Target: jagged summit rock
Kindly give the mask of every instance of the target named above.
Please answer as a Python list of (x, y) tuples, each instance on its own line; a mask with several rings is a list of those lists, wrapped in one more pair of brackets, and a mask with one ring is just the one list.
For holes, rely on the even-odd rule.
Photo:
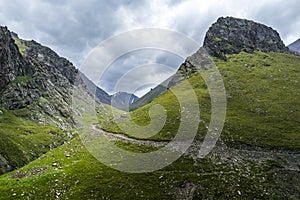
[(209, 29), (206, 34), (203, 45), (209, 53), (210, 55), (215, 56), (221, 59), (226, 60), (226, 54), (235, 54), (243, 51), (251, 53), (255, 50), (266, 52), (285, 52), (289, 51), (287, 47), (284, 44), (279, 35), (279, 33), (270, 27), (250, 20), (234, 18), (235, 17), (220, 17)]
[(299, 56), (300, 54), (300, 37), (299, 39), (289, 45), (288, 46), (289, 49), (294, 52), (298, 54)]

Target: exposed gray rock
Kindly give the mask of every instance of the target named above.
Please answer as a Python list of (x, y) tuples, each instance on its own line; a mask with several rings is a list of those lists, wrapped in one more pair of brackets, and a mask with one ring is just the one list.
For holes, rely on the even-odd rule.
[(19, 38), (18, 34), (12, 31), (11, 32), (11, 37), (14, 39), (19, 39)]
[(243, 51), (251, 53), (255, 50), (266, 52), (285, 52), (290, 51), (285, 46), (279, 35), (277, 31), (265, 25), (249, 20), (230, 17), (221, 17), (211, 26), (207, 32), (205, 37), (203, 46), (206, 48), (210, 55), (215, 56), (221, 59), (226, 60), (226, 54), (235, 54)]
[[(21, 116), (33, 120), (43, 121), (46, 124), (56, 125), (62, 128), (72, 127), (74, 124), (71, 107), (71, 97), (74, 81), (78, 73), (77, 69), (67, 60), (58, 56), (54, 51), (33, 41), (18, 40), (27, 48), (22, 56), (18, 48), (15, 44), (14, 38), (12, 39), (10, 31), (5, 27), (1, 27), (0, 38), (0, 46), (5, 47), (1, 49), (0, 92), (1, 90), (0, 103), (2, 107), (8, 110), (14, 110), (27, 107), (29, 109), (28, 116)], [(47, 119), (43, 117), (47, 115)]]
[[(84, 85), (83, 76), (67, 59), (61, 57), (49, 48), (42, 45), (34, 41), (26, 41), (18, 38), (16, 34), (11, 32), (5, 27), (0, 27), (0, 116), (6, 110), (16, 110), (23, 109), (12, 113), (18, 117), (35, 121), (40, 125), (53, 125), (63, 129), (72, 129), (77, 125), (74, 117), (74, 113), (80, 113), (72, 105), (72, 95), (74, 88), (80, 87), (76, 84)], [(3, 152), (0, 156), (0, 174), (20, 167), (38, 157), (40, 154), (35, 154), (35, 147), (34, 146), (30, 156), (25, 155), (25, 152), (19, 152), (25, 157), (20, 156), (21, 161), (16, 161), (7, 156), (7, 152)], [(73, 134), (68, 132), (61, 136), (57, 133), (53, 133), (55, 140), (49, 146), (41, 145), (45, 150), (57, 147), (63, 143), (66, 138), (72, 138)], [(93, 92), (88, 92), (88, 86), (86, 86), (84, 91), (86, 97)], [(110, 100), (110, 96), (102, 90), (102, 94)], [(33, 134), (30, 130), (26, 134)], [(91, 84), (94, 88), (98, 88), (92, 83)], [(20, 52), (21, 48), (22, 54)]]
[[(75, 79), (80, 83), (86, 82), (87, 78), (76, 69), (72, 63), (56, 54), (53, 50), (34, 41), (27, 41), (19, 39), (17, 34), (11, 32), (5, 27), (0, 27), (0, 106), (7, 110), (14, 110), (24, 108), (29, 110), (26, 115), (22, 117), (32, 120), (36, 120), (41, 124), (48, 124), (55, 125), (64, 129), (72, 128), (75, 124), (72, 107), (72, 93), (75, 86)], [(101, 102), (110, 104), (110, 96), (102, 90), (97, 87), (92, 83), (87, 84), (86, 89), (90, 89), (90, 93), (94, 94), (91, 89), (95, 88), (97, 96)], [(14, 40), (18, 40), (18, 44), (25, 48), (20, 55), (19, 49)]]
[(0, 89), (7, 85), (9, 83), (13, 81), (14, 81), (17, 76), (21, 76), (27, 73), (28, 69), (27, 63), (25, 61), (19, 52), (18, 48), (15, 44), (13, 39), (12, 39), (10, 31), (5, 27), (1, 27), (0, 25)]

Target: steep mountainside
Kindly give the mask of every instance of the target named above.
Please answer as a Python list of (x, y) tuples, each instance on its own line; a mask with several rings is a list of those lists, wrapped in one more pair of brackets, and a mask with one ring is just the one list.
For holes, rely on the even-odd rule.
[[(208, 119), (210, 102), (207, 92), (202, 91), (205, 85), (201, 77), (197, 72), (196, 68), (201, 68), (206, 70), (212, 60), (207, 58), (205, 53), (206, 49), (215, 49), (215, 42), (210, 43), (210, 38), (214, 38), (221, 33), (231, 30), (229, 34), (231, 38), (240, 37), (245, 39), (243, 44), (244, 50), (251, 47), (251, 53), (242, 51), (238, 53), (232, 52), (232, 45), (228, 46), (229, 50), (225, 50), (223, 46), (219, 47), (226, 59), (222, 57), (215, 58), (215, 63), (221, 72), (225, 85), (228, 101), (227, 121), (223, 137), (229, 143), (242, 143), (266, 146), (270, 143), (270, 146), (294, 147), (299, 148), (300, 142), (299, 138), (295, 131), (299, 125), (298, 114), (295, 110), (299, 110), (300, 106), (297, 99), (299, 99), (298, 85), (299, 71), (298, 63), (300, 58), (286, 51), (282, 41), (277, 32), (270, 28), (252, 21), (228, 17), (226, 18), (220, 18), (211, 26), (216, 28), (210, 28), (207, 33), (204, 43), (206, 46), (188, 58), (180, 67), (178, 71), (171, 79), (169, 87), (174, 87), (184, 79), (188, 79), (199, 90), (197, 94), (201, 94), (199, 98), (200, 108), (205, 111), (202, 115)], [(174, 107), (178, 106), (174, 99), (174, 106), (171, 102), (171, 92), (167, 91), (154, 100), (153, 104), (157, 103), (163, 103), (172, 114), (168, 115), (175, 117), (168, 122), (173, 123), (178, 118)], [(129, 114), (139, 121), (145, 121), (148, 119), (147, 114), (147, 110), (153, 103), (151, 103)], [(171, 127), (167, 127), (166, 130), (154, 136), (153, 139), (162, 139), (167, 140), (173, 138), (175, 131), (170, 131)], [(257, 44), (257, 47), (252, 46), (256, 41), (249, 42), (250, 38), (254, 40), (258, 38), (269, 40), (272, 36), (276, 36), (276, 40), (273, 47), (266, 43)], [(117, 132), (123, 132), (111, 121), (102, 127), (110, 131)], [(246, 30), (254, 30), (254, 33), (242, 32), (236, 32), (241, 29)], [(230, 41), (225, 34), (225, 40)], [(267, 124), (277, 124), (271, 127)], [(126, 117), (124, 117), (124, 124), (126, 124)], [(279, 51), (280, 53), (268, 51)], [(172, 129), (177, 129), (175, 125)], [(274, 134), (279, 136), (274, 138)], [(278, 138), (283, 138), (279, 142)], [(141, 116), (145, 117), (143, 120)], [(245, 122), (243, 118), (247, 119)]]
[[(74, 111), (72, 107), (72, 93), (75, 80), (87, 82), (88, 79), (82, 74), (66, 59), (59, 56), (49, 48), (42, 45), (34, 41), (27, 41), (19, 39), (17, 34), (10, 32), (7, 27), (0, 27), (0, 133), (1, 137), (0, 146), (0, 173), (5, 172), (20, 167), (38, 157), (49, 150), (61, 144), (67, 139), (73, 136), (72, 129), (76, 126), (76, 122), (73, 117)], [(110, 98), (108, 94), (91, 83), (86, 86), (93, 92), (96, 87), (99, 99), (106, 103), (110, 103), (106, 98)]]
[(291, 44), (289, 45), (288, 46), (288, 47), (291, 51), (296, 52), (299, 54), (300, 54), (300, 39), (297, 40)]
[[(253, 53), (254, 51), (271, 52), (288, 52), (289, 50), (284, 44), (277, 31), (267, 26), (250, 20), (231, 17), (220, 17), (209, 29), (206, 34), (203, 44), (204, 49), (208, 52), (209, 55), (225, 60), (227, 54), (236, 54), (245, 51), (243, 52)], [(136, 102), (130, 106), (132, 111), (150, 102), (169, 88), (174, 86), (187, 78), (191, 74), (196, 71), (192, 66), (192, 65), (188, 57), (187, 59), (179, 68), (178, 72), (172, 77), (163, 82), (142, 97)]]
[[(1, 50), (1, 88), (0, 105), (7, 110), (15, 110), (23, 108), (29, 109), (28, 116), (21, 116), (30, 119), (39, 121), (41, 124), (45, 122), (51, 125), (55, 125), (64, 128), (70, 128), (76, 125), (72, 116), (71, 101), (71, 97), (74, 84), (76, 78), (83, 79), (85, 84), (92, 94), (96, 93), (99, 101), (110, 104), (110, 96), (105, 92), (97, 87), (82, 74), (66, 59), (59, 56), (49, 48), (41, 45), (34, 41), (27, 41), (17, 38), (16, 34), (12, 34), (7, 28), (1, 26), (1, 46), (3, 47)], [(14, 35), (14, 39), (10, 36)]]
[[(5, 80), (1, 88), (1, 93), (0, 102), (3, 109), (10, 110), (15, 110), (27, 107), (32, 112), (28, 112), (27, 118), (37, 120), (41, 123), (46, 122), (63, 127), (69, 127), (74, 125), (70, 107), (70, 98), (72, 89), (72, 85), (78, 72), (72, 64), (65, 59), (60, 57), (50, 49), (39, 44), (34, 41), (24, 41), (17, 38), (12, 39), (10, 31), (6, 28), (1, 27), (2, 33), (2, 38), (6, 38), (2, 42), (2, 46), (6, 46), (8, 48), (2, 48), (2, 58), (1, 73), (1, 80)], [(15, 44), (15, 40), (19, 47)], [(22, 53), (22, 56), (19, 50), (19, 48)], [(47, 120), (44, 119), (46, 116)]]

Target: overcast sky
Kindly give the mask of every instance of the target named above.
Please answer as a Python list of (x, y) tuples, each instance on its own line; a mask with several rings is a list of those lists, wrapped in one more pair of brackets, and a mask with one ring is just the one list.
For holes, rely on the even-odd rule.
[[(251, 19), (265, 24), (272, 27), (278, 31), (286, 45), (294, 41), (300, 37), (300, 0), (253, 0), (249, 1), (241, 0), (139, 0), (132, 1), (128, 0), (50, 0), (0, 0), (0, 25), (5, 25), (25, 39), (33, 39), (53, 49), (60, 55), (70, 60), (79, 68), (91, 50), (104, 40), (119, 33), (139, 28), (165, 28), (178, 31), (190, 37), (202, 45), (205, 33), (211, 24), (220, 16), (231, 16)], [(153, 82), (152, 87), (163, 80), (174, 72), (183, 60), (171, 55), (168, 60), (167, 56), (162, 57), (162, 53), (145, 51), (123, 57), (116, 61), (116, 70), (111, 69), (101, 86), (110, 93), (114, 87), (112, 83), (120, 77), (123, 69), (128, 70), (130, 65), (156, 63), (168, 65), (174, 70), (145, 70), (134, 80), (144, 91), (137, 91), (137, 95), (142, 95), (150, 87), (143, 87), (143, 82)]]

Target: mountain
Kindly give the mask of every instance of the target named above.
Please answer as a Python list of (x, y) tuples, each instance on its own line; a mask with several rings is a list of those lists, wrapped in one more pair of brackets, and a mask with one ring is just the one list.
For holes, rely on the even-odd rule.
[(288, 46), (288, 47), (291, 51), (296, 52), (299, 54), (300, 54), (300, 39), (297, 40), (289, 45)]
[(17, 34), (9, 31), (7, 27), (0, 27), (0, 130), (1, 138), (0, 147), (0, 173), (12, 170), (20, 167), (33, 160), (49, 150), (62, 144), (68, 139), (73, 136), (73, 129), (78, 125), (74, 117), (74, 113), (79, 113), (72, 107), (72, 94), (74, 89), (80, 85), (85, 85), (87, 96), (96, 90), (96, 96), (99, 101), (110, 104), (110, 96), (91, 82), (81, 73), (74, 67), (72, 63), (56, 54), (53, 50), (34, 41), (27, 41), (19, 39)]
[[(220, 59), (226, 60), (226, 55), (239, 53), (243, 51), (245, 52), (252, 53), (255, 51), (270, 52), (289, 52), (288, 48), (284, 44), (279, 35), (278, 32), (267, 26), (250, 20), (231, 17), (220, 17), (209, 29), (206, 34), (203, 44), (203, 48), (207, 51), (209, 55), (216, 57)], [(159, 95), (166, 91), (167, 89), (176, 85), (187, 78), (189, 74), (192, 74), (197, 71), (191, 67), (191, 62), (188, 57), (187, 59), (179, 68), (178, 72), (147, 93), (136, 102), (129, 106), (131, 111), (149, 103)]]
[[(205, 185), (206, 181), (188, 178), (190, 185), (199, 185), (194, 194), (194, 199), (203, 199), (210, 198), (208, 193), (212, 194), (213, 198), (232, 198), (236, 194), (229, 192), (230, 185), (220, 177), (229, 180), (243, 180), (248, 182), (254, 174), (262, 178), (267, 176), (269, 180), (261, 181), (261, 185), (254, 181), (251, 186), (242, 189), (241, 196), (235, 198), (255, 198), (257, 188), (264, 187), (268, 194), (262, 192), (263, 197), (256, 198), (285, 198), (289, 199), (300, 198), (300, 190), (294, 185), (299, 185), (300, 171), (300, 135), (298, 134), (299, 122), (300, 96), (299, 83), (300, 78), (299, 69), (300, 57), (294, 55), (287, 50), (277, 32), (272, 29), (248, 20), (232, 18), (220, 18), (210, 29), (207, 33), (204, 47), (188, 58), (181, 66), (176, 74), (177, 77), (181, 75), (191, 84), (198, 98), (201, 119), (196, 140), (188, 152), (195, 156), (208, 130), (211, 116), (211, 98), (205, 82), (196, 69), (200, 68), (209, 70), (210, 60), (205, 58), (205, 50), (214, 55), (213, 60), (221, 74), (226, 88), (227, 104), (227, 114), (224, 128), (214, 151), (206, 158), (214, 163), (227, 161), (236, 167), (241, 173), (238, 177), (221, 175), (212, 181), (213, 177), (205, 178), (211, 180), (211, 186)], [(181, 108), (176, 96), (165, 86), (156, 98), (152, 96), (150, 102), (126, 115), (101, 124), (101, 128), (109, 132), (127, 135), (131, 138), (141, 139), (142, 137), (135, 134), (136, 127), (129, 127), (126, 132), (119, 127), (130, 123), (130, 118), (142, 125), (150, 123), (149, 116), (149, 111), (152, 106), (159, 104), (163, 106), (168, 117), (162, 129), (155, 135), (147, 139), (157, 141), (170, 141), (175, 137), (181, 123)], [(184, 86), (180, 83), (182, 79), (171, 86), (189, 101), (189, 96), (186, 96)], [(248, 176), (243, 174), (243, 167), (250, 167), (248, 162), (252, 162), (260, 172), (259, 175), (250, 168)], [(230, 37), (220, 38), (213, 42), (210, 38), (215, 38), (231, 29), (235, 35), (229, 33)], [(260, 44), (250, 39), (264, 38), (268, 40), (274, 36), (272, 45), (261, 40)], [(264, 170), (258, 169), (260, 164), (264, 165), (270, 162), (274, 164), (271, 168)], [(155, 93), (151, 91), (135, 103)], [(170, 168), (176, 170), (183, 168), (174, 165)], [(244, 44), (242, 39), (236, 43), (234, 38), (244, 38)], [(221, 190), (217, 182), (222, 182), (223, 186)], [(152, 113), (153, 116), (159, 117), (160, 113)], [(283, 164), (288, 163), (294, 165), (288, 167)], [(187, 164), (187, 172), (191, 165)], [(253, 33), (247, 33), (254, 28)], [(178, 180), (173, 175), (168, 176)], [(181, 187), (187, 186), (181, 182)], [(249, 188), (253, 192), (247, 193)], [(277, 186), (272, 187), (271, 182)], [(220, 45), (217, 41), (223, 41)], [(237, 188), (232, 186), (236, 192)], [(240, 24), (240, 28), (236, 24)]]
[(73, 125), (72, 111), (70, 108), (71, 93), (74, 81), (78, 73), (77, 69), (67, 60), (58, 56), (55, 52), (48, 48), (41, 45), (34, 41), (25, 41), (17, 38), (13, 39), (9, 30), (5, 27), (1, 27), (1, 69), (1, 91), (0, 104), (3, 109), (10, 110), (16, 110), (24, 108), (31, 109), (26, 118), (38, 120), (41, 124), (45, 122), (62, 127), (69, 127)]
[(130, 104), (131, 104), (137, 101), (139, 98), (133, 94), (132, 94), (125, 92), (117, 92), (111, 96), (111, 105), (117, 108), (125, 110), (128, 110)]
[[(174, 138), (182, 122), (182, 114), (185, 110), (170, 89), (174, 90), (189, 103), (191, 99), (187, 92), (186, 85), (181, 81), (188, 80), (199, 101), (200, 117), (199, 128), (194, 142), (185, 154), (168, 166), (156, 171), (145, 173), (128, 173), (115, 170), (95, 159), (84, 146), (78, 134), (83, 134), (81, 128), (75, 129), (77, 133), (62, 145), (46, 153), (26, 166), (0, 176), (0, 191), (2, 199), (165, 199), (300, 199), (300, 148), (299, 121), (300, 99), (299, 82), (300, 78), (299, 67), (300, 57), (286, 51), (284, 47), (278, 52), (260, 46), (251, 41), (261, 49), (236, 52), (228, 45), (229, 50), (223, 48), (222, 43), (219, 49), (210, 46), (215, 41), (205, 43), (210, 52), (217, 55), (211, 59), (207, 58), (204, 47), (186, 59), (176, 74), (167, 81), (166, 90), (147, 104), (129, 113), (121, 113), (113, 119), (106, 113), (99, 113), (99, 124), (92, 127), (91, 133), (109, 141), (123, 150), (140, 154), (152, 152), (161, 149), (176, 151), (176, 149), (169, 149), (170, 145), (160, 148)], [(204, 158), (198, 157), (199, 150), (208, 130), (212, 114), (211, 105), (213, 100), (203, 78), (197, 73), (197, 69), (209, 70), (213, 60), (219, 70), (226, 88), (227, 114), (223, 131), (214, 149)], [(56, 135), (56, 130), (49, 131), (45, 127), (19, 117), (20, 111), (26, 108), (11, 110), (4, 109), (0, 116), (1, 136), (1, 156), (4, 148), (5, 152), (14, 151), (18, 154), (29, 146), (33, 146), (37, 142), (30, 143), (31, 139), (46, 130), (38, 139), (42, 139), (51, 134)], [(157, 134), (145, 139), (135, 133), (136, 128), (132, 127), (131, 118), (139, 125), (147, 125), (155, 118), (149, 119), (149, 109), (156, 104), (162, 105), (168, 117), (162, 128)], [(115, 157), (120, 156), (115, 152), (107, 149), (106, 145), (100, 142), (94, 146), (103, 146), (102, 157)], [(248, 30), (250, 23), (232, 18), (232, 30), (236, 22)], [(160, 121), (163, 116), (153, 108), (150, 114)], [(231, 25), (210, 33), (217, 35), (231, 29)], [(119, 124), (125, 124), (130, 131), (126, 132), (119, 128)], [(18, 74), (24, 71), (20, 63), (20, 68), (16, 68), (14, 74)], [(188, 125), (184, 130), (187, 135), (193, 130)], [(159, 157), (150, 160), (155, 164), (157, 160), (168, 161)], [(196, 116), (189, 114), (186, 119), (193, 121)], [(22, 139), (27, 140), (19, 145), (14, 145)], [(243, 44), (247, 50), (249, 42)], [(13, 157), (12, 161), (18, 161), (18, 157)], [(277, 42), (279, 49), (281, 39)], [(38, 144), (34, 150), (40, 149)], [(146, 163), (140, 162), (141, 167)], [(250, 37), (257, 38), (256, 34)], [(7, 140), (11, 143), (2, 143)], [(271, 36), (273, 31), (269, 28)], [(234, 49), (240, 48), (233, 45)]]
[(0, 91), (1, 89), (0, 103), (1, 107), (7, 110), (15, 110), (25, 108), (30, 109), (27, 118), (37, 120), (42, 124), (46, 121), (48, 124), (58, 126), (62, 128), (69, 128), (74, 126), (73, 112), (71, 108), (71, 103), (72, 90), (76, 87), (74, 84), (77, 79), (81, 79), (82, 84), (86, 85), (91, 94), (95, 93), (96, 98), (101, 102), (110, 104), (110, 96), (104, 91), (93, 84), (85, 75), (81, 73), (66, 59), (59, 56), (52, 50), (34, 41), (27, 41), (19, 39), (15, 33), (12, 34), (6, 27), (1, 27), (1, 51), (1, 76)]
[(288, 48), (284, 44), (279, 35), (278, 32), (267, 26), (250, 20), (234, 18), (235, 17), (221, 17), (210, 27), (206, 34), (203, 45), (211, 56), (215, 56), (221, 59), (227, 60), (225, 54), (235, 54), (244, 51), (252, 54), (254, 50), (265, 52), (288, 52)]

